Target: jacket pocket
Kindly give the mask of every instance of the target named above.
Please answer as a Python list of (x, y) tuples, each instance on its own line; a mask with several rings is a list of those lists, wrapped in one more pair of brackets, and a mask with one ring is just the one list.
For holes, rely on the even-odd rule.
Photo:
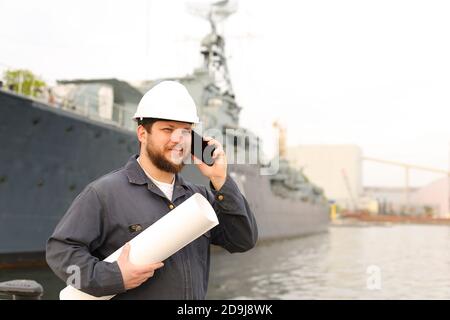
[(125, 233), (127, 233), (129, 241), (141, 233), (155, 222), (157, 221), (155, 220), (148, 220), (144, 221), (134, 221), (123, 228)]

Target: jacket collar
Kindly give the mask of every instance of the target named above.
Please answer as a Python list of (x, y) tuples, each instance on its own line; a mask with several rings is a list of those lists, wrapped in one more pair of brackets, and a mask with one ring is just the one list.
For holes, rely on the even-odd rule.
[[(126, 174), (130, 183), (138, 185), (142, 185), (147, 184), (149, 190), (165, 198), (167, 197), (164, 194), (150, 179), (145, 173), (142, 168), (137, 161), (139, 154), (133, 154), (128, 161), (125, 167)], [(185, 194), (185, 189), (188, 185), (182, 176), (178, 172), (175, 176), (175, 180), (172, 201), (174, 201), (179, 197)]]

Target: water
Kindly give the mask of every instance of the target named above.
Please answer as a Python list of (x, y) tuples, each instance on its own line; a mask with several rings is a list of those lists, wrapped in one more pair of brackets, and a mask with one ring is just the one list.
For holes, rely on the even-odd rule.
[(215, 255), (212, 266), (215, 270), (211, 275), (209, 298), (274, 299), (450, 299), (450, 226), (440, 226), (399, 225), (395, 226), (356, 226), (350, 227), (330, 227), (328, 233), (298, 239), (275, 242), (260, 246), (247, 253), (235, 255), (225, 254)]
[[(264, 243), (246, 253), (232, 255), (225, 252), (214, 253), (212, 259), (208, 299), (396, 299), (450, 299), (450, 226), (421, 226), (417, 225), (371, 226), (352, 226), (330, 227), (328, 233), (294, 239)], [(32, 278), (44, 285), (46, 299), (56, 299), (64, 284), (55, 277), (47, 268), (35, 269), (0, 270), (0, 282), (16, 278)]]

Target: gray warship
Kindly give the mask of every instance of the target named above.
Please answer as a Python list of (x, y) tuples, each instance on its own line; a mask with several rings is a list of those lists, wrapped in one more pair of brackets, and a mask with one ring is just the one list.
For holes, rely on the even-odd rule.
[[(93, 180), (124, 165), (131, 154), (139, 152), (135, 131), (136, 125), (132, 119), (136, 107), (144, 92), (162, 79), (141, 82), (138, 86), (115, 79), (81, 80), (59, 81), (55, 89), (56, 102), (49, 103), (0, 89), (0, 214), (0, 264), (12, 264), (43, 260), (46, 241), (71, 203), (84, 187)], [(302, 172), (292, 168), (284, 156), (284, 138), (281, 130), (280, 141), (280, 156), (269, 162), (258, 156), (255, 163), (229, 165), (229, 172), (247, 199), (256, 217), (261, 240), (287, 238), (327, 231), (329, 221), (328, 204), (321, 189), (309, 182)], [(196, 102), (204, 130), (213, 128), (227, 134), (224, 143), (225, 150), (233, 145), (234, 153), (255, 154), (261, 155), (261, 138), (239, 125), (239, 115), (241, 108), (237, 102), (229, 75), (225, 50), (225, 38), (217, 32), (216, 24), (234, 11), (225, 9), (220, 3), (210, 7), (207, 17), (210, 22), (211, 30), (201, 43), (202, 64), (191, 75), (174, 79), (186, 86)], [(182, 172), (183, 176), (193, 182), (207, 185), (207, 182), (194, 165), (186, 165)], [(265, 170), (269, 170), (275, 162), (277, 170), (270, 174), (261, 174)]]

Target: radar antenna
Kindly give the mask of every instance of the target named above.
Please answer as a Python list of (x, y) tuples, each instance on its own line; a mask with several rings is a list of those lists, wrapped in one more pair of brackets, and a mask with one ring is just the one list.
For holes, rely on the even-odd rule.
[(211, 32), (202, 40), (201, 47), (201, 53), (203, 56), (204, 67), (208, 70), (222, 94), (228, 94), (234, 98), (234, 93), (231, 82), (225, 52), (225, 42), (224, 38), (217, 30), (218, 23), (223, 21), (237, 11), (237, 1), (221, 0), (219, 1), (211, 2), (207, 3), (203, 2), (188, 2), (187, 5), (188, 11), (192, 14), (208, 20), (211, 27)]

